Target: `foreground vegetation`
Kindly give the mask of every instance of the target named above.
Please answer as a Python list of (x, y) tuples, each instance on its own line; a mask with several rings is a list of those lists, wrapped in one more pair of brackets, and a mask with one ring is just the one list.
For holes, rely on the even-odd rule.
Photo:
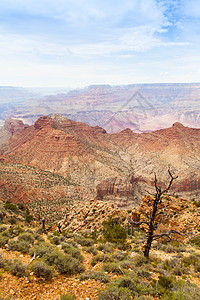
[[(2, 250), (0, 254), (0, 285), (3, 286), (3, 279), (6, 274), (10, 274), (17, 277), (26, 278), (30, 281), (47, 282), (50, 286), (55, 281), (59, 280), (59, 276), (64, 276), (68, 278), (74, 277), (80, 282), (100, 282), (103, 288), (99, 289), (98, 295), (93, 298), (103, 300), (116, 299), (169, 299), (180, 300), (200, 299), (200, 235), (193, 236), (186, 244), (176, 241), (170, 242), (162, 241), (162, 243), (154, 242), (152, 248), (149, 261), (143, 256), (143, 244), (141, 241), (143, 237), (143, 232), (138, 228), (134, 230), (132, 236), (129, 236), (127, 231), (121, 225), (119, 219), (114, 219), (110, 218), (104, 225), (102, 232), (84, 232), (77, 234), (70, 233), (66, 231), (61, 232), (53, 231), (47, 234), (42, 233), (41, 228), (31, 228), (26, 221), (25, 225), (13, 224), (4, 224), (0, 225), (0, 246)], [(71, 294), (67, 290), (59, 296), (61, 300), (72, 299), (80, 299), (73, 293), (77, 290), (75, 285)], [(18, 259), (4, 258), (5, 251), (12, 257), (12, 253), (19, 252)], [(20, 253), (26, 256), (28, 261), (25, 265), (20, 259)], [(13, 209), (8, 202), (5, 209)], [(89, 264), (85, 264), (85, 258), (89, 256)], [(5, 295), (1, 295), (2, 299), (10, 299)]]

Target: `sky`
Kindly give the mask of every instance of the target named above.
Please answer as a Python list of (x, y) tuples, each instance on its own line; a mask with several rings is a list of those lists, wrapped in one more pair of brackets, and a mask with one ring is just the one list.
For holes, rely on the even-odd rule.
[(192, 0), (83, 0), (0, 0), (0, 86), (49, 87), (68, 87), (73, 88), (86, 86), (92, 84), (109, 84), (113, 85), (122, 84), (147, 83), (200, 82), (200, 1)]

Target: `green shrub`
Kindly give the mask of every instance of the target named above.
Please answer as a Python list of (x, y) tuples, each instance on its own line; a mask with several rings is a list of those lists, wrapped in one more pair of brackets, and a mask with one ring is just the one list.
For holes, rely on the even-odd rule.
[(17, 222), (17, 221), (16, 217), (12, 216), (8, 218), (8, 222), (12, 225), (16, 224)]
[(72, 293), (68, 294), (65, 294), (61, 295), (60, 300), (75, 300), (76, 298), (75, 294), (70, 294)]
[(189, 241), (191, 242), (191, 243), (196, 246), (200, 248), (200, 235), (198, 235)]
[(62, 236), (52, 236), (50, 239), (51, 243), (56, 244), (54, 245), (59, 245), (63, 242), (65, 241), (65, 237), (61, 235)]
[(106, 243), (104, 244), (99, 244), (97, 248), (99, 250), (105, 253), (111, 253), (113, 250), (113, 245), (110, 243)]
[(106, 272), (110, 273), (123, 274), (124, 272), (122, 268), (121, 268), (119, 264), (112, 262), (107, 262), (109, 263), (104, 263), (103, 266), (103, 270)]
[(109, 282), (109, 278), (108, 278), (107, 274), (103, 273), (105, 272), (99, 271), (93, 271), (89, 270), (87, 271), (80, 276), (80, 280), (85, 280), (92, 279), (97, 280), (103, 283), (107, 283)]
[(109, 261), (109, 256), (105, 254), (101, 254), (94, 256), (91, 261), (91, 265), (94, 266), (96, 264), (98, 263), (96, 262), (104, 262)]
[(17, 211), (18, 210), (17, 206), (9, 201), (6, 201), (5, 205), (4, 203), (4, 208), (8, 210)]
[(136, 266), (140, 266), (144, 264), (148, 263), (148, 261), (144, 256), (140, 255), (136, 255), (134, 258), (135, 267)]
[(50, 265), (54, 265), (60, 274), (65, 274), (69, 275), (83, 272), (85, 270), (84, 266), (80, 263), (80, 261), (67, 254), (65, 255), (58, 251), (53, 251), (49, 253), (48, 253), (43, 256), (44, 261)]
[(114, 287), (109, 287), (103, 291), (99, 293), (98, 298), (100, 300), (130, 300), (132, 299), (131, 292), (126, 288), (119, 288), (116, 286), (112, 286)]
[(119, 251), (117, 251), (112, 255), (111, 259), (117, 261), (121, 261), (127, 258), (127, 253)]
[(124, 244), (126, 241), (127, 237), (127, 233), (125, 229), (122, 226), (119, 218), (109, 218), (109, 220), (108, 221), (104, 221), (103, 226), (103, 235), (106, 241), (113, 243), (120, 244)]
[(34, 245), (34, 246), (30, 251), (30, 255), (33, 256), (35, 252), (37, 257), (38, 255), (40, 258), (44, 256), (44, 255), (53, 251), (54, 250), (53, 246), (48, 243), (44, 242), (44, 243), (42, 242), (36, 245)]
[(33, 273), (36, 277), (41, 277), (47, 280), (50, 280), (52, 278), (53, 274), (53, 269), (49, 266), (43, 262), (41, 261), (37, 261), (35, 262), (31, 265), (31, 269)]
[(0, 226), (0, 233), (2, 233), (2, 232), (7, 230), (7, 227), (3, 226)]
[(0, 247), (4, 247), (8, 242), (9, 241), (9, 237), (5, 236), (4, 237), (1, 233), (0, 236)]
[(74, 240), (76, 240), (74, 241), (82, 246), (91, 246), (95, 243), (94, 242), (93, 240), (88, 238), (84, 238), (83, 236), (75, 236)]
[(9, 250), (18, 251), (22, 253), (28, 253), (30, 248), (30, 244), (28, 242), (21, 240), (22, 241), (16, 240), (10, 240), (8, 244)]
[(20, 236), (19, 234), (18, 240), (20, 241), (24, 241), (30, 244), (33, 244), (35, 239), (34, 240), (34, 236), (30, 233), (26, 232), (24, 234), (23, 232)]
[(37, 233), (35, 233), (34, 236), (35, 240), (36, 240), (41, 243), (41, 242), (45, 242), (45, 241), (41, 234)]
[(94, 256), (98, 254), (98, 252), (94, 246), (90, 246), (92, 247), (84, 247), (84, 249), (83, 250), (89, 253), (94, 255)]
[(20, 227), (22, 226), (16, 225), (11, 225), (9, 229), (9, 233), (13, 236), (15, 236), (15, 237), (20, 235), (23, 231), (24, 230)]
[(19, 277), (22, 277), (27, 275), (27, 269), (26, 265), (23, 265), (21, 261), (15, 260), (14, 260), (13, 264), (11, 266), (11, 274)]
[(66, 243), (67, 244), (62, 244), (62, 248), (65, 253), (69, 254), (73, 257), (81, 261), (83, 260), (83, 256), (81, 254), (80, 250), (77, 248), (75, 248)]
[(194, 266), (200, 263), (200, 255), (193, 253), (195, 254), (191, 254), (187, 257), (184, 257), (182, 260), (183, 264), (187, 267), (191, 265), (195, 265)]

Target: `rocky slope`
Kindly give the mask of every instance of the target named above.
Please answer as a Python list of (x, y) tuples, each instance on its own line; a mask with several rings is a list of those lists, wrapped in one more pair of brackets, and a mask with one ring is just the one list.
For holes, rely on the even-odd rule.
[[(129, 207), (136, 205), (141, 201), (141, 196), (147, 190), (151, 190), (154, 182), (154, 172), (156, 172), (162, 186), (168, 181), (167, 173), (168, 167), (179, 177), (174, 183), (174, 191), (182, 192), (188, 197), (198, 197), (200, 185), (200, 129), (185, 127), (179, 123), (175, 123), (172, 127), (150, 133), (137, 134), (128, 129), (116, 134), (109, 134), (103, 129), (97, 126), (93, 127), (80, 122), (76, 122), (59, 115), (55, 114), (50, 117), (44, 116), (39, 118), (33, 126), (26, 126), (21, 130), (13, 130), (13, 136), (1, 146), (1, 170), (6, 169), (8, 165), (15, 165), (16, 169), (18, 164), (42, 170), (48, 171), (54, 174), (58, 174), (67, 180), (74, 188), (74, 195), (78, 195), (78, 199), (92, 199), (96, 196), (98, 199), (110, 201), (120, 206)], [(4, 178), (1, 174), (1, 182), (5, 182), (6, 172), (4, 172)]]

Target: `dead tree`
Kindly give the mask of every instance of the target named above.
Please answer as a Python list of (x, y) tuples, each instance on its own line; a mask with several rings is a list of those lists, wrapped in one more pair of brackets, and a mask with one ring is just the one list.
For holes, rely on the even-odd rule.
[(152, 194), (148, 192), (153, 198), (148, 200), (148, 204), (150, 208), (150, 212), (141, 211), (143, 212), (141, 212), (145, 217), (144, 221), (135, 222), (130, 218), (129, 222), (132, 227), (138, 226), (144, 223), (147, 227), (146, 242), (144, 248), (144, 255), (148, 260), (149, 258), (149, 251), (150, 251), (153, 240), (155, 240), (159, 239), (163, 237), (167, 237), (169, 239), (172, 234), (175, 234), (184, 235), (184, 234), (178, 231), (172, 229), (167, 232), (162, 233), (158, 234), (154, 234), (155, 230), (158, 228), (159, 224), (159, 220), (160, 216), (164, 221), (164, 216), (166, 216), (170, 217), (166, 211), (166, 207), (164, 202), (162, 198), (163, 194), (167, 193), (171, 187), (173, 180), (177, 179), (178, 176), (174, 177), (170, 171), (169, 169), (168, 172), (170, 176), (170, 181), (167, 188), (163, 190), (159, 186), (158, 188), (156, 173), (155, 176), (154, 183), (156, 191), (156, 193)]

